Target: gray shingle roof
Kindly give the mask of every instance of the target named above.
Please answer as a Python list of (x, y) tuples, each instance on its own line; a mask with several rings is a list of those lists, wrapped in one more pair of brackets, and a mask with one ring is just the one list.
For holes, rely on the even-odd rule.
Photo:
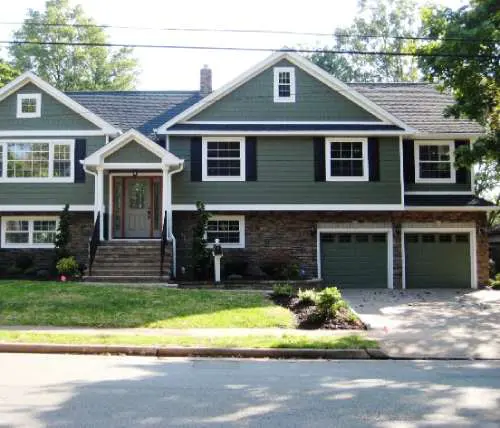
[[(97, 91), (95, 92), (66, 92), (67, 95), (105, 120), (125, 132), (130, 128), (134, 128), (146, 135), (152, 135), (154, 129), (160, 126), (201, 99), (199, 91)], [(432, 85), (424, 83), (376, 83), (366, 84), (354, 83), (348, 85), (407, 124), (422, 133), (483, 133), (482, 127), (476, 123), (465, 119), (444, 118), (443, 113), (445, 107), (453, 103), (453, 98), (449, 95), (438, 92)]]
[(444, 118), (443, 112), (446, 106), (453, 104), (454, 100), (451, 95), (439, 92), (433, 85), (426, 83), (374, 83), (370, 84), (354, 83), (348, 85), (410, 126), (423, 133), (480, 133), (484, 131), (482, 127), (475, 122), (465, 119)]
[(108, 122), (124, 131), (134, 128), (144, 134), (150, 136), (155, 129), (201, 99), (198, 91), (96, 91), (94, 92), (66, 92), (68, 96)]

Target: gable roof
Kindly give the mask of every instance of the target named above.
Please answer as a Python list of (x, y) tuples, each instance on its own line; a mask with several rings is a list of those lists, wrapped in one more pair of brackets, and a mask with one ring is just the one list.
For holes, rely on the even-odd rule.
[(0, 89), (0, 102), (20, 89), (30, 82), (57, 100), (61, 103), (101, 129), (105, 134), (116, 135), (120, 133), (120, 129), (115, 127), (71, 98), (31, 72), (27, 71), (19, 76)]
[(443, 112), (446, 107), (454, 103), (453, 95), (439, 92), (434, 85), (427, 83), (352, 83), (348, 85), (399, 118), (422, 134), (434, 134), (438, 133), (449, 134), (481, 134), (485, 131), (478, 123), (467, 119), (444, 118)]
[(83, 91), (79, 92), (66, 92), (66, 95), (115, 126), (126, 131), (131, 128), (135, 128), (144, 135), (152, 137), (155, 129), (201, 99), (199, 91)]
[(158, 156), (162, 163), (166, 165), (178, 165), (183, 163), (183, 161), (170, 152), (165, 149), (158, 144), (136, 130), (131, 128), (130, 130), (116, 138), (87, 157), (82, 163), (86, 166), (97, 166), (102, 165), (105, 158), (115, 152), (129, 143), (134, 142), (144, 147), (145, 149)]
[(413, 131), (410, 127), (401, 120), (344, 83), (303, 57), (293, 52), (276, 52), (249, 70), (192, 106), (188, 108), (162, 125), (158, 130), (159, 133), (165, 133), (169, 128), (175, 124), (189, 119), (259, 74), (266, 69), (283, 60), (287, 60), (311, 75), (334, 90), (342, 93), (346, 98), (360, 106), (378, 118), (383, 122), (395, 125), (408, 131)]

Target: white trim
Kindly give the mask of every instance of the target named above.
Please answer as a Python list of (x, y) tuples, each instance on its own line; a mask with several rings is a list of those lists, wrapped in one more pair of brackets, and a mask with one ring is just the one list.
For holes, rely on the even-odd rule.
[(225, 135), (232, 135), (244, 133), (249, 135), (288, 136), (294, 135), (301, 136), (323, 136), (327, 135), (332, 136), (365, 136), (369, 137), (374, 136), (394, 136), (407, 135), (406, 131), (396, 130), (387, 131), (373, 130), (354, 131), (338, 130), (315, 130), (285, 131), (266, 131), (244, 130), (232, 130), (228, 131), (218, 130), (177, 130), (171, 131), (169, 130), (164, 133), (167, 135), (195, 135), (197, 136), (201, 134), (208, 136), (216, 135), (220, 136)]
[(113, 126), (78, 103), (62, 92), (58, 90), (31, 72), (27, 71), (0, 89), (0, 102), (24, 86), (28, 83), (32, 83), (64, 105), (89, 121), (95, 125), (107, 134), (114, 135), (121, 133), (119, 129)]
[[(234, 221), (239, 221), (239, 243), (221, 243), (222, 248), (226, 248), (239, 249), (245, 248), (245, 217), (242, 215), (211, 215), (208, 220), (208, 222), (213, 221), (227, 220)], [(214, 243), (207, 243), (207, 248), (212, 248)], [(207, 239), (207, 233), (205, 232), (204, 238)]]
[(334, 90), (340, 93), (351, 101), (359, 105), (369, 112), (384, 122), (394, 124), (414, 134), (416, 130), (410, 127), (399, 119), (365, 97), (308, 60), (295, 53), (289, 52), (275, 52), (267, 58), (256, 65), (238, 77), (173, 118), (164, 124), (158, 129), (158, 133), (166, 133), (168, 128), (179, 122), (186, 121), (262, 72), (264, 70), (276, 64), (282, 60), (287, 60), (303, 70)]
[(403, 137), (401, 134), (399, 137), (399, 154), (400, 174), (400, 178), (401, 198), (401, 203), (403, 206), (405, 202), (404, 198), (405, 190), (404, 167), (404, 158)]
[(101, 130), (37, 130), (25, 130), (21, 131), (13, 130), (4, 130), (0, 132), (0, 137), (57, 137), (61, 136), (66, 137), (94, 136), (102, 136), (107, 135)]
[[(414, 157), (415, 179), (415, 183), (456, 183), (456, 169), (454, 164), (455, 162), (455, 144), (453, 140), (414, 140)], [(450, 178), (420, 178), (420, 146), (428, 146), (430, 145), (435, 145), (437, 146), (446, 145), (449, 147), (450, 167)], [(446, 163), (443, 161), (434, 161), (437, 163)], [(428, 162), (427, 160), (422, 162)]]
[[(177, 165), (184, 162), (133, 128), (96, 151), (87, 157), (83, 162), (85, 166), (100, 166), (106, 169), (162, 169), (164, 165)], [(135, 142), (158, 157), (158, 163), (105, 163), (105, 158), (131, 142)]]
[[(0, 183), (73, 183), (74, 179), (75, 161), (74, 156), (75, 144), (75, 140), (63, 139), (53, 139), (49, 140), (37, 139), (18, 139), (14, 140), (0, 140), (0, 146), (2, 146), (2, 158), (0, 161), (3, 165), (2, 174), (0, 177)], [(7, 163), (8, 159), (8, 144), (13, 144), (22, 143), (34, 144), (36, 143), (49, 145), (48, 173), (48, 177), (8, 177), (8, 167)], [(70, 149), (70, 176), (66, 177), (53, 177), (54, 155), (54, 145), (68, 145)]]
[(245, 121), (241, 120), (239, 121), (187, 121), (186, 124), (209, 125), (383, 125), (388, 124), (384, 122), (372, 121)]
[(476, 139), (479, 137), (484, 135), (484, 133), (438, 133), (418, 132), (410, 135), (411, 139), (422, 139), (431, 140), (435, 139), (439, 140), (460, 139)]
[[(325, 139), (325, 164), (326, 172), (325, 181), (330, 182), (352, 182), (369, 181), (369, 173), (368, 150), (368, 138), (359, 138), (349, 137), (345, 138), (337, 137)], [(344, 142), (353, 143), (358, 142), (362, 143), (362, 152), (363, 176), (331, 176), (331, 143), (336, 142)]]
[(405, 248), (405, 234), (408, 233), (469, 233), (471, 277), (471, 289), (478, 289), (477, 260), (477, 246), (476, 227), (456, 227), (452, 226), (448, 227), (444, 224), (439, 227), (416, 227), (406, 226), (401, 228), (401, 239), (403, 263), (402, 280), (403, 289), (406, 289), (406, 266), (405, 261), (406, 257)]
[[(273, 99), (274, 103), (295, 103), (296, 97), (296, 90), (295, 71), (295, 67), (273, 67)], [(290, 95), (287, 97), (283, 97), (279, 95), (279, 73), (289, 73), (290, 82), (289, 83), (290, 91)]]
[(404, 194), (407, 195), (472, 195), (475, 193), (472, 191), (405, 191)]
[[(0, 205), (0, 212), (43, 212), (62, 211), (65, 205)], [(94, 209), (94, 205), (70, 205), (68, 210), (75, 212), (93, 212)]]
[[(55, 247), (54, 243), (33, 243), (34, 221), (56, 221), (56, 232), (58, 227), (59, 221), (59, 217), (51, 216), (41, 216), (37, 217), (31, 216), (1, 216), (1, 247), (4, 248), (14, 249), (17, 248), (43, 248), (50, 249)], [(6, 221), (28, 221), (29, 223), (28, 229), (29, 243), (6, 243)]]
[(363, 233), (385, 233), (387, 236), (386, 242), (387, 248), (387, 288), (392, 290), (394, 286), (393, 281), (394, 272), (393, 274), (393, 244), (392, 227), (367, 227), (347, 228), (344, 226), (336, 227), (333, 224), (332, 227), (317, 227), (317, 277), (321, 280), (321, 247), (320, 243), (321, 233), (346, 233), (350, 234)]
[[(217, 182), (224, 181), (246, 181), (246, 156), (245, 137), (240, 137), (237, 136), (233, 137), (202, 137), (202, 181), (213, 181)], [(240, 176), (208, 176), (207, 165), (208, 157), (207, 153), (208, 151), (207, 146), (209, 142), (238, 142), (240, 145)]]
[(496, 206), (411, 206), (405, 205), (405, 211), (493, 211), (500, 210), (500, 207)]
[[(17, 101), (16, 118), (41, 118), (41, 109), (42, 97), (41, 93), (21, 93), (17, 95)], [(35, 112), (30, 112), (26, 113), (22, 111), (22, 104), (25, 99), (35, 99), (36, 102), (35, 107)]]
[[(403, 211), (404, 207), (399, 204), (212, 204), (208, 203), (206, 206), (206, 211)], [(173, 204), (172, 208), (176, 211), (196, 211), (196, 204)]]

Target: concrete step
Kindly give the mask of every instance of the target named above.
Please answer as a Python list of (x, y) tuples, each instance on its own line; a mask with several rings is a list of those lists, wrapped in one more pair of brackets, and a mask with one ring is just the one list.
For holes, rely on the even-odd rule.
[[(155, 268), (160, 266), (160, 260), (147, 261), (129, 260), (131, 261), (125, 260), (119, 260), (117, 261), (100, 259), (94, 261), (93, 266), (97, 267), (97, 266), (105, 268), (127, 268), (127, 267), (139, 269), (143, 268), (146, 269)], [(165, 259), (164, 263), (169, 262), (169, 259)]]
[[(98, 267), (92, 267), (92, 275), (103, 276), (124, 276), (122, 275), (131, 276), (152, 276), (159, 275), (160, 271), (159, 266), (154, 269), (109, 269)], [(166, 269), (163, 273), (168, 273)]]
[(169, 276), (165, 275), (161, 277), (158, 275), (139, 276), (123, 275), (112, 276), (104, 275), (93, 275), (85, 278), (85, 281), (96, 282), (122, 283), (166, 283), (170, 280)]

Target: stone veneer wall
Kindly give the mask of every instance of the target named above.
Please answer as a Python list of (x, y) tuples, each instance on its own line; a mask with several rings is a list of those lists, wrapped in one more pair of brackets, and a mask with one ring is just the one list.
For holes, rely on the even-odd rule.
[[(249, 212), (219, 213), (221, 214), (245, 215), (245, 249), (224, 249), (225, 259), (245, 258), (249, 263), (249, 272), (258, 273), (258, 266), (263, 260), (282, 255), (298, 261), (305, 270), (307, 277), (312, 278), (317, 277), (317, 267), (316, 254), (317, 250), (316, 229), (318, 223), (343, 223), (358, 222), (357, 226), (362, 227), (364, 223), (388, 223), (393, 225), (394, 259), (394, 288), (402, 288), (402, 280), (401, 227), (402, 223), (433, 223), (437, 224), (474, 222), (476, 224), (477, 248), (478, 285), (486, 284), (488, 279), (488, 243), (485, 231), (486, 217), (485, 212), (406, 212)], [(196, 220), (196, 212), (174, 212), (173, 225), (173, 232), (177, 240), (177, 263), (178, 275), (183, 267), (189, 268), (193, 230)]]
[[(71, 233), (70, 250), (75, 256), (79, 262), (88, 264), (88, 240), (91, 235), (93, 226), (93, 213), (78, 213), (72, 212), (70, 220), (70, 227)], [(52, 265), (54, 258), (54, 250), (50, 249), (20, 249), (0, 248), (0, 277), (2, 272), (10, 266), (14, 265), (17, 257), (21, 254), (28, 254), (33, 255), (35, 267), (42, 269), (47, 269)], [(29, 217), (44, 216), (59, 216), (60, 213), (21, 213), (5, 212), (0, 216), (25, 216)]]

